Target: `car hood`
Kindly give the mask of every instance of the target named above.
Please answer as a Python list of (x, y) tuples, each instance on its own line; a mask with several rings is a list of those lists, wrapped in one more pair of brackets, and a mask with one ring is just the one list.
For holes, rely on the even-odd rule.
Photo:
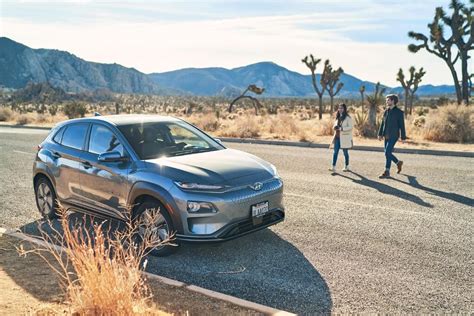
[(210, 152), (198, 153), (174, 157), (165, 157), (151, 160), (147, 160), (148, 167), (161, 175), (176, 181), (200, 183), (201, 184), (210, 184), (229, 185), (233, 186), (240, 185), (244, 185), (272, 178), (274, 175), (271, 164), (253, 155), (238, 150), (228, 149), (224, 149)]

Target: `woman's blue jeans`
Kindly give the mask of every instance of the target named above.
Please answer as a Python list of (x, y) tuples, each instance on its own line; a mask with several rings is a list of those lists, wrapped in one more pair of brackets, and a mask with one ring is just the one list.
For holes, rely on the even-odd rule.
[[(336, 137), (335, 139), (334, 148), (333, 158), (332, 165), (335, 166), (337, 161), (339, 151), (341, 148), (340, 142), (340, 138)], [(348, 149), (343, 149), (342, 148), (345, 159), (345, 165), (348, 166), (349, 166), (349, 156)]]
[(399, 162), (399, 161), (393, 154), (394, 147), (397, 141), (397, 139), (385, 139), (384, 142), (384, 148), (386, 159), (386, 170), (389, 171), (391, 166), (391, 165), (392, 160), (395, 164)]

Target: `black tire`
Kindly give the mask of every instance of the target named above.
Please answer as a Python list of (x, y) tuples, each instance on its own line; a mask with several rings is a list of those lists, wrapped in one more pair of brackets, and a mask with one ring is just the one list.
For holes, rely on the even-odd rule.
[(52, 185), (48, 179), (42, 176), (35, 184), (35, 197), (37, 208), (44, 218), (49, 219), (54, 219), (59, 217), (58, 212), (57, 214), (58, 208), (57, 197), (54, 189)]
[[(168, 213), (166, 209), (160, 202), (153, 200), (146, 200), (139, 204), (136, 209), (134, 218), (135, 224), (139, 221), (142, 215), (148, 210), (159, 210), (159, 212), (162, 216), (165, 223), (165, 225), (160, 225), (160, 229), (167, 230), (167, 236), (171, 235), (175, 232), (173, 224), (171, 218)], [(154, 256), (167, 256), (175, 252), (178, 247), (176, 241), (172, 240), (173, 245), (167, 244), (161, 246), (157, 248), (152, 249), (149, 253)], [(137, 231), (138, 240), (141, 240), (141, 236), (139, 231)], [(159, 235), (161, 238), (162, 236), (160, 233)]]

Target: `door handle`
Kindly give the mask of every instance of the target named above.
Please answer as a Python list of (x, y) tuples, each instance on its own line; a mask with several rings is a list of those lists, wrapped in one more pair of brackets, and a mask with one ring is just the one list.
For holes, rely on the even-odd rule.
[(88, 169), (92, 167), (92, 164), (90, 162), (86, 161), (82, 161), (82, 163), (85, 169)]
[(52, 156), (55, 158), (61, 158), (62, 157), (60, 153), (56, 151), (54, 151), (53, 153), (52, 151)]

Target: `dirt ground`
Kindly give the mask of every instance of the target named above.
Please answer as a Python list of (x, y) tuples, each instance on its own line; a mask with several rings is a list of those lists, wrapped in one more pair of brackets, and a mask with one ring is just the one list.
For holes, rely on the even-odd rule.
[[(16, 249), (22, 242), (15, 238), (0, 234), (0, 286), (2, 290), (0, 296), (0, 315), (56, 315), (71, 314), (70, 308), (64, 303), (65, 296), (59, 284), (58, 279), (47, 264), (38, 256), (34, 254), (29, 254), (25, 257), (20, 257)], [(230, 314), (247, 315), (257, 315), (257, 312), (239, 307), (226, 302), (214, 299), (185, 289), (164, 284), (154, 280), (147, 280), (153, 294), (152, 303), (155, 309), (176, 315), (206, 315), (213, 314), (226, 315)], [(29, 247), (28, 243), (23, 242), (25, 248)]]

